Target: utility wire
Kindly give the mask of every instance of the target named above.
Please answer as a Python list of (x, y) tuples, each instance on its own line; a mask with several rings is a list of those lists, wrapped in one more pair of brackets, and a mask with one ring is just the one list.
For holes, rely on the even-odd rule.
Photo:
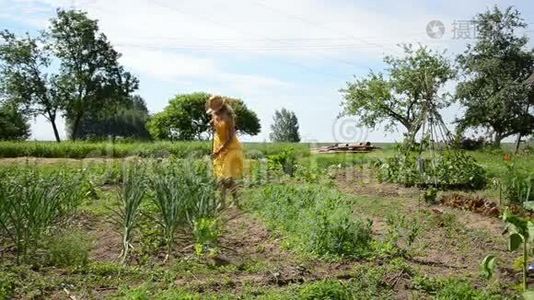
[[(196, 18), (202, 19), (215, 25), (227, 28), (239, 34), (243, 35), (243, 31), (236, 30), (235, 28), (231, 27), (226, 24), (221, 22), (217, 22), (217, 21), (202, 15), (195, 15)], [(301, 68), (328, 76), (339, 80), (339, 75), (321, 71), (317, 71), (317, 70), (301, 64), (293, 62), (287, 62), (287, 63)], [(191, 15), (186, 12), (175, 7), (170, 6), (157, 0), (153, 0), (149, 3), (163, 8), (172, 10), (181, 14), (189, 16)], [(276, 39), (272, 39), (267, 37), (264, 38), (267, 40), (276, 42)], [(349, 64), (354, 65), (353, 62)], [(348, 62), (343, 62), (346, 63)]]

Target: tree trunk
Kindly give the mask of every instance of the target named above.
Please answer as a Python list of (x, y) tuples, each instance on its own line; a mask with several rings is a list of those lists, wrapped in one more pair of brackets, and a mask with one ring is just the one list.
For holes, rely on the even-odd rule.
[(49, 120), (52, 126), (55, 138), (57, 143), (61, 142), (61, 141), (57, 127), (56, 122), (56, 114), (49, 111), (47, 111), (48, 116), (48, 120)]
[(55, 120), (51, 120), (51, 123), (53, 128), (54, 134), (56, 141), (56, 142), (60, 143), (61, 141), (57, 127)]
[(521, 137), (522, 137), (521, 133), (519, 133), (516, 141), (515, 152), (516, 155), (518, 153), (521, 141)]
[(79, 113), (76, 117), (73, 124), (71, 135), (71, 139), (72, 141), (76, 141), (77, 137), (77, 135), (81, 119), (82, 119), (83, 114), (81, 113)]
[(501, 147), (501, 143), (502, 139), (503, 139), (502, 134), (501, 132), (496, 132), (495, 135), (493, 145), (494, 147), (499, 148)]
[[(520, 133), (518, 133), (518, 137), (516, 142), (515, 153), (516, 154), (518, 153), (521, 141), (522, 134)], [(530, 107), (530, 102), (528, 102), (526, 106), (525, 113), (528, 117), (529, 113)]]

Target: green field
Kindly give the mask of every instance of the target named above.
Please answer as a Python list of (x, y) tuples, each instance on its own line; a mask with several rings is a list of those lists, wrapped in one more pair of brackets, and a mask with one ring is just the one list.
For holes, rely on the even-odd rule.
[[(441, 203), (428, 204), (421, 200), (421, 189), (377, 181), (377, 162), (394, 155), (393, 147), (365, 154), (310, 155), (308, 144), (246, 144), (247, 167), (239, 204), (221, 210), (217, 205), (218, 197), (209, 169), (209, 143), (89, 143), (1, 142), (0, 147), (0, 226), (0, 299), (91, 299), (96, 298), (139, 299), (411, 299), (512, 299), (520, 298), (519, 252), (508, 252), (506, 236), (502, 235), (503, 223), (498, 217), (486, 215), (474, 210), (455, 208)], [(510, 176), (508, 166), (511, 162), (526, 170), (534, 170), (534, 156), (525, 152), (511, 156), (511, 161), (504, 160), (505, 151), (484, 150), (470, 153), (485, 170), (489, 182), (483, 190), (439, 190), (439, 197), (475, 198), (502, 204), (499, 208), (503, 212), (502, 186), (493, 183)], [(482, 277), (479, 264), (488, 253), (498, 258), (494, 276), (489, 279)], [(290, 168), (272, 165), (289, 151), (292, 162)], [(120, 257), (126, 243), (128, 254)]]

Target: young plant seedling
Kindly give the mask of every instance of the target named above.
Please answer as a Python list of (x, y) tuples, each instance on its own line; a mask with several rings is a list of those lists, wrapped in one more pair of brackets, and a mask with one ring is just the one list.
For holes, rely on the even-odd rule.
[(503, 219), (506, 224), (505, 232), (508, 232), (509, 236), (508, 244), (510, 251), (514, 251), (518, 249), (522, 246), (522, 256), (523, 254), (522, 264), (523, 278), (522, 283), (524, 291), (528, 290), (527, 274), (528, 272), (527, 267), (527, 263), (529, 254), (528, 252), (530, 243), (532, 243), (534, 239), (534, 223), (521, 218), (511, 214), (506, 210), (503, 215)]

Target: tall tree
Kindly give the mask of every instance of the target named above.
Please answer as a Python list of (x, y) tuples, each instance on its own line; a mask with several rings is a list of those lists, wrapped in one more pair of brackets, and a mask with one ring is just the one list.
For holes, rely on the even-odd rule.
[(89, 19), (85, 12), (70, 10), (71, 11), (58, 10), (56, 18), (51, 20), (50, 32), (55, 56), (60, 60), (60, 72), (58, 76), (58, 96), (63, 105), (66, 118), (71, 125), (71, 138), (75, 139), (78, 135), (78, 131), (82, 118), (88, 111), (97, 110), (102, 107), (123, 101), (138, 87), (138, 80), (120, 66), (118, 62), (120, 55), (112, 46), (104, 34), (99, 32), (97, 21)]
[[(162, 111), (152, 116), (148, 124), (149, 131), (154, 139), (187, 140), (201, 140), (210, 137), (210, 116), (206, 114), (205, 104), (211, 95), (201, 92), (196, 93), (178, 95), (169, 101), (169, 105)], [(228, 102), (234, 111), (236, 120), (236, 128), (239, 134), (257, 135), (261, 129), (259, 120), (255, 112), (248, 109), (244, 102), (238, 99), (226, 98)]]
[(51, 62), (51, 52), (44, 33), (41, 33), (37, 38), (33, 38), (26, 34), (26, 36), (19, 38), (7, 31), (0, 32), (0, 37), (2, 41), (0, 45), (0, 90), (12, 101), (25, 106), (25, 111), (34, 115), (42, 115), (51, 123), (56, 141), (59, 142), (60, 138), (56, 123), (57, 116), (61, 106), (57, 93), (56, 81), (57, 77), (48, 73)]
[(449, 106), (451, 101), (446, 93), (439, 94), (439, 89), (449, 80), (455, 77), (455, 72), (448, 60), (441, 54), (420, 45), (416, 50), (410, 45), (403, 45), (405, 55), (401, 57), (386, 56), (383, 61), (388, 64), (387, 76), (371, 71), (366, 77), (357, 79), (353, 82), (348, 82), (346, 88), (340, 90), (344, 98), (342, 105), (344, 115), (353, 115), (359, 118), (361, 125), (369, 127), (373, 127), (380, 123), (385, 122), (386, 128), (390, 130), (399, 124), (405, 127), (409, 140), (413, 140), (422, 125), (426, 106), (431, 105), (434, 112), (441, 108)]
[(459, 121), (459, 129), (463, 130), (470, 127), (480, 127), (488, 129), (493, 140), (495, 146), (499, 146), (503, 138), (516, 134), (527, 135), (531, 133), (534, 127), (534, 117), (530, 111), (534, 103), (534, 98), (526, 79), (534, 72), (534, 53), (532, 49), (527, 48), (528, 37), (518, 35), (517, 30), (526, 27), (526, 23), (521, 19), (519, 11), (510, 7), (502, 11), (497, 7), (477, 15), (474, 20), (478, 28), (477, 40), (473, 45), (468, 45), (467, 50), (456, 58), (463, 72), (464, 80), (457, 85), (456, 96), (466, 108), (465, 114)]
[(30, 135), (30, 127), (25, 116), (21, 112), (18, 108), (16, 104), (7, 102), (9, 103), (0, 103), (0, 140), (26, 140)]
[[(149, 114), (145, 102), (141, 97), (136, 95), (128, 98), (125, 102), (111, 107), (105, 107), (96, 111), (90, 111), (83, 116), (80, 123), (76, 139), (101, 139), (111, 137), (117, 137), (141, 139), (150, 139), (150, 135), (146, 127), (146, 124), (149, 118)], [(66, 124), (70, 135), (72, 136), (71, 124)]]
[(275, 112), (273, 119), (273, 123), (271, 126), (270, 140), (274, 142), (300, 142), (300, 138), (298, 120), (294, 112), (288, 110), (284, 108), (280, 110)]

